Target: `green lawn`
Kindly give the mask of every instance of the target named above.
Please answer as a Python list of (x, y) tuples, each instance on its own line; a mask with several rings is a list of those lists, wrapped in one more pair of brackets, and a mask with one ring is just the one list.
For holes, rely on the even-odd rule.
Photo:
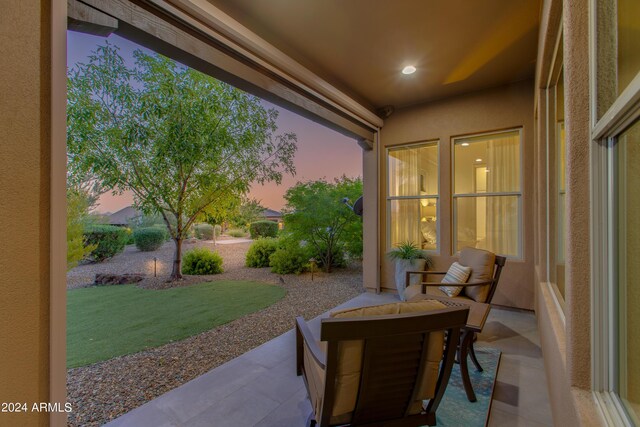
[(108, 286), (70, 290), (67, 294), (67, 364), (68, 368), (82, 366), (136, 352), (186, 338), (269, 306), (285, 296), (285, 290), (276, 286), (247, 281), (218, 281), (165, 290), (144, 290), (132, 285)]

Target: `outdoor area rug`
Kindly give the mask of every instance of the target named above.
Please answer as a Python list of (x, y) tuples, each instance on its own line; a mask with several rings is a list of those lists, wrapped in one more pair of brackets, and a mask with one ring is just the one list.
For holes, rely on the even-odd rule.
[(496, 376), (501, 355), (501, 351), (491, 348), (478, 346), (474, 346), (476, 355), (484, 371), (478, 373), (469, 357), (468, 365), (471, 382), (477, 398), (477, 402), (468, 402), (460, 374), (459, 364), (454, 365), (445, 394), (436, 412), (438, 427), (484, 427), (487, 423)]

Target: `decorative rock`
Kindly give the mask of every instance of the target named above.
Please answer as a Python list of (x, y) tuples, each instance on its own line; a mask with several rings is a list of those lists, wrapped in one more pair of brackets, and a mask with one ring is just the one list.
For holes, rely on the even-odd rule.
[(114, 285), (129, 284), (136, 283), (141, 281), (145, 278), (145, 274), (96, 274), (94, 282), (95, 285)]

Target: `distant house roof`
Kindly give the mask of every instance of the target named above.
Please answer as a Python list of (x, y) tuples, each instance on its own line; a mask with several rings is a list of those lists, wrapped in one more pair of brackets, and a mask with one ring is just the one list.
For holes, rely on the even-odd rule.
[(282, 218), (282, 216), (281, 212), (270, 209), (266, 208), (268, 209), (264, 209), (263, 214), (264, 217), (268, 219), (278, 219)]
[(110, 215), (109, 216), (109, 224), (114, 225), (128, 225), (129, 220), (143, 215), (141, 211), (139, 211), (132, 206), (128, 206)]

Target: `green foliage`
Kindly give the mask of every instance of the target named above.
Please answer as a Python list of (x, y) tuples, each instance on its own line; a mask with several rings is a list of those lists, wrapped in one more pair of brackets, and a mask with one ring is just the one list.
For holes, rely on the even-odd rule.
[(229, 221), (231, 225), (237, 228), (241, 228), (247, 230), (250, 224), (264, 218), (263, 214), (265, 209), (258, 200), (254, 199), (243, 198), (241, 202), (235, 211), (230, 217)]
[(126, 229), (121, 227), (108, 225), (93, 225), (84, 230), (85, 239), (88, 245), (97, 245), (91, 254), (95, 261), (100, 262), (106, 259), (110, 258), (123, 251), (129, 236)]
[(228, 235), (232, 237), (245, 237), (247, 233), (244, 230), (240, 229), (229, 229), (227, 232)]
[(284, 297), (286, 291), (281, 287), (252, 281), (217, 281), (157, 291), (139, 288), (133, 285), (94, 287), (67, 291), (67, 337), (67, 367), (71, 368), (90, 364), (174, 342), (211, 329), (269, 306)]
[[(93, 53), (86, 64), (81, 64), (69, 70), (67, 116), (68, 154), (70, 169), (84, 175), (94, 176), (105, 189), (119, 193), (129, 190), (133, 192), (135, 205), (146, 214), (160, 214), (173, 217), (169, 222), (170, 233), (176, 241), (177, 257), (181, 256), (179, 242), (188, 236), (191, 225), (209, 217), (221, 217), (254, 183), (281, 182), (284, 173), (295, 174), (293, 159), (296, 148), (296, 135), (291, 133), (276, 135), (277, 110), (264, 108), (260, 99), (160, 55), (148, 55), (140, 51), (134, 51), (135, 67), (128, 67), (115, 46), (107, 42)], [(171, 275), (175, 279), (181, 277), (177, 262)]]
[(299, 274), (306, 270), (308, 266), (309, 256), (308, 250), (302, 247), (299, 242), (291, 241), (286, 241), (280, 245), (276, 251), (269, 257), (271, 272), (279, 274)]
[(252, 268), (259, 268), (268, 267), (270, 263), (270, 257), (278, 248), (278, 240), (273, 238), (262, 238), (253, 242), (246, 254), (245, 265)]
[(127, 238), (126, 245), (130, 245), (135, 244), (135, 240), (133, 231), (131, 228), (127, 227), (126, 229), (127, 233)]
[(256, 239), (262, 237), (270, 237), (274, 238), (278, 236), (278, 225), (276, 222), (264, 220), (265, 221), (258, 221), (251, 223), (249, 228), (250, 234), (252, 239)]
[(182, 273), (192, 275), (202, 275), (219, 274), (223, 272), (222, 263), (223, 265), (223, 259), (217, 252), (213, 252), (207, 248), (195, 248), (185, 253), (182, 268)]
[(83, 234), (84, 228), (84, 221), (86, 217), (90, 202), (84, 193), (80, 191), (72, 189), (67, 189), (67, 270), (71, 269), (77, 265), (79, 261), (87, 257), (98, 246), (95, 244), (87, 245)]
[(406, 241), (399, 244), (393, 249), (387, 253), (388, 257), (393, 260), (402, 259), (406, 260), (423, 259), (427, 260), (427, 264), (430, 265), (430, 259), (425, 251), (421, 249), (413, 242)]
[(154, 251), (160, 248), (166, 240), (166, 236), (165, 232), (157, 227), (149, 227), (145, 228), (140, 228), (135, 230), (133, 234), (136, 247), (141, 251)]
[(214, 236), (214, 226), (206, 223), (194, 224), (195, 238), (202, 240), (213, 240)]
[(328, 273), (334, 266), (344, 265), (344, 252), (348, 251), (351, 256), (362, 257), (362, 220), (351, 211), (342, 201), (346, 197), (351, 200), (355, 200), (362, 195), (362, 182), (360, 178), (353, 179), (343, 176), (332, 183), (322, 180), (299, 183), (288, 189), (285, 195), (287, 202), (284, 218), (286, 231), (296, 240), (308, 242), (319, 266), (323, 266)]
[(150, 214), (148, 215), (144, 215), (133, 218), (127, 221), (130, 228), (134, 229), (141, 228), (145, 228), (154, 226), (158, 226), (160, 225), (166, 227), (165, 221), (160, 214)]
[(324, 243), (320, 243), (319, 247), (313, 247), (311, 250), (311, 254), (314, 259), (316, 259), (316, 265), (324, 270), (329, 271), (333, 268), (343, 268), (347, 266), (347, 254), (344, 245), (340, 244), (337, 245), (332, 248), (332, 255), (330, 259), (331, 264), (329, 269), (326, 263), (328, 259), (327, 255), (328, 250)]
[(150, 228), (154, 228), (161, 231), (163, 233), (164, 239), (165, 241), (169, 241), (171, 238), (171, 236), (166, 224), (154, 224), (156, 225), (151, 225)]

